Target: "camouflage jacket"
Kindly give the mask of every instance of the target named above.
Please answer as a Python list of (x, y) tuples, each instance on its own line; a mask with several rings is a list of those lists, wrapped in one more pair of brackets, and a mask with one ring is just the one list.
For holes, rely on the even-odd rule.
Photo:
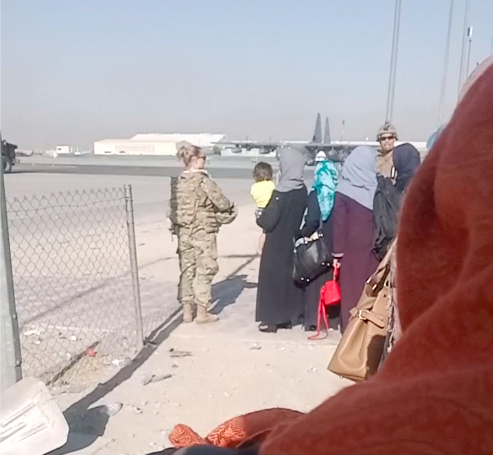
[(221, 224), (227, 224), (233, 221), (236, 216), (236, 211), (233, 204), (225, 197), (222, 191), (206, 171), (202, 171), (196, 172), (184, 171), (177, 177), (171, 179), (171, 191), (169, 212), (169, 216), (171, 223), (171, 229), (173, 233), (178, 234), (178, 231), (183, 228), (194, 231), (201, 229), (208, 233), (217, 233)]

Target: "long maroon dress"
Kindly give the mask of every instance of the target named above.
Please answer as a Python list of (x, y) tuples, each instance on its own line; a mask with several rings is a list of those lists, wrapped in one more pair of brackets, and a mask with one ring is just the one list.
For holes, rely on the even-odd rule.
[(331, 216), (333, 223), (333, 245), (334, 257), (342, 257), (339, 281), (341, 289), (341, 331), (345, 329), (349, 319), (349, 311), (356, 306), (360, 298), (367, 280), (376, 270), (378, 262), (372, 250), (373, 245), (374, 223), (373, 212), (346, 195), (336, 192), (333, 211)]

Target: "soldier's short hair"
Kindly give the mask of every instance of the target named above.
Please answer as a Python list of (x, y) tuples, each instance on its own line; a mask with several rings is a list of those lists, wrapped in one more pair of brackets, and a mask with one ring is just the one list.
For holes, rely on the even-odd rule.
[(256, 182), (267, 181), (269, 181), (273, 179), (273, 170), (272, 166), (268, 163), (264, 162), (258, 162), (254, 168), (253, 173), (253, 177)]
[(185, 141), (184, 141), (177, 144), (177, 157), (187, 166), (189, 165), (193, 157), (200, 157), (205, 156), (200, 147), (196, 146)]

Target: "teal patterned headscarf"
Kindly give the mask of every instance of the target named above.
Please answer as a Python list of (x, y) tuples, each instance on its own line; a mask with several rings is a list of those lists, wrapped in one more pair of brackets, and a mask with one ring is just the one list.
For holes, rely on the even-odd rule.
[(316, 192), (319, 205), (323, 221), (326, 221), (330, 215), (334, 204), (335, 194), (338, 178), (338, 173), (335, 164), (329, 160), (323, 160), (325, 161), (318, 162), (315, 169), (314, 178), (314, 183), (313, 188)]

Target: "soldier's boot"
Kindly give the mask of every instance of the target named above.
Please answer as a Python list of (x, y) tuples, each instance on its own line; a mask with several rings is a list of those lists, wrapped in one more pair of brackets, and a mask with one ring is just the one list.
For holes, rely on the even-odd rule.
[(185, 323), (189, 323), (193, 322), (193, 309), (191, 304), (183, 304), (183, 322)]
[(213, 323), (219, 321), (219, 317), (208, 312), (206, 307), (201, 305), (197, 305), (197, 316), (195, 320), (196, 324), (202, 324)]

